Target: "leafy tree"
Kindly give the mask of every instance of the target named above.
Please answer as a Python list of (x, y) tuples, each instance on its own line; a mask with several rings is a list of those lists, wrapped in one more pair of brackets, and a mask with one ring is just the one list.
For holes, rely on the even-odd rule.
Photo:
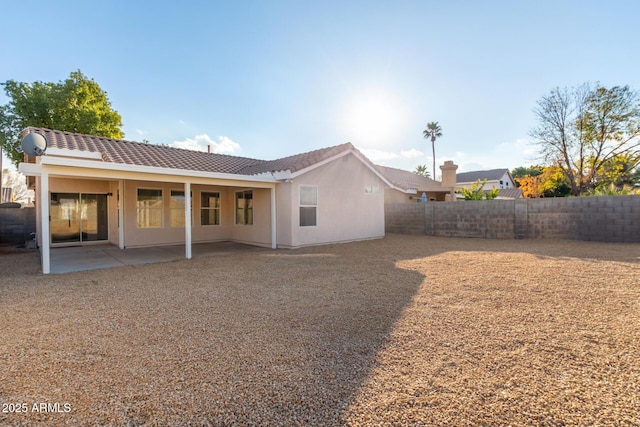
[(625, 187), (632, 187), (636, 185), (640, 185), (640, 155), (622, 154), (607, 160), (599, 171), (595, 177), (596, 189), (598, 189), (612, 186), (618, 189), (622, 189)]
[(124, 137), (122, 130), (122, 122), (120, 114), (113, 110), (106, 94), (94, 80), (89, 78), (79, 70), (70, 74), (69, 78), (58, 83), (44, 82), (25, 83), (12, 80), (1, 83), (9, 100), (8, 104), (0, 106), (0, 144), (15, 165), (23, 160), (23, 155), (18, 150), (22, 130), (28, 126), (48, 128), (120, 139)]
[(550, 166), (545, 168), (543, 173), (540, 177), (540, 183), (539, 190), (542, 194), (542, 197), (565, 197), (571, 195), (571, 188), (567, 177), (562, 169), (557, 166)]
[(540, 190), (541, 179), (540, 175), (526, 175), (518, 177), (514, 177), (516, 184), (523, 192), (523, 197), (528, 198), (538, 198), (542, 196), (542, 192)]
[(496, 198), (499, 193), (499, 189), (495, 188), (487, 191), (484, 190), (484, 186), (488, 179), (484, 179), (482, 182), (478, 179), (470, 188), (463, 188), (458, 191), (463, 195), (465, 200), (491, 200)]
[(436, 168), (435, 147), (435, 143), (436, 139), (442, 137), (442, 130), (438, 122), (429, 122), (426, 128), (423, 132), (423, 137), (426, 139), (430, 139), (432, 144), (433, 165), (434, 179), (436, 175)]
[(532, 172), (536, 175), (526, 175), (515, 178), (517, 186), (522, 190), (524, 198), (555, 197), (562, 197), (570, 195), (571, 191), (568, 181), (560, 167), (551, 165), (553, 166), (543, 167), (535, 166)]
[(528, 167), (522, 166), (514, 168), (511, 172), (511, 174), (514, 179), (523, 177), (527, 176), (534, 177), (542, 174), (544, 170), (544, 166), (535, 166), (533, 165)]
[(640, 189), (635, 190), (631, 186), (625, 185), (621, 187), (616, 186), (615, 184), (611, 183), (611, 184), (598, 187), (590, 191), (587, 195), (600, 196), (630, 195), (635, 194), (640, 194)]
[(420, 165), (416, 167), (416, 169), (412, 172), (415, 174), (429, 178), (430, 178), (430, 173), (427, 169), (427, 166), (425, 165)]
[(558, 166), (566, 176), (572, 195), (579, 195), (594, 187), (595, 177), (609, 160), (619, 155), (639, 154), (640, 148), (640, 95), (628, 86), (603, 87), (597, 84), (594, 88), (588, 83), (576, 88), (556, 88), (539, 100), (534, 111), (539, 124), (531, 130), (530, 134), (541, 148), (541, 153), (545, 160)]
[(34, 199), (34, 194), (33, 190), (28, 190), (26, 183), (26, 177), (18, 172), (13, 170), (5, 169), (2, 172), (2, 183), (1, 187), (7, 188), (11, 188), (12, 192), (11, 194), (12, 202), (15, 202), (25, 204)]

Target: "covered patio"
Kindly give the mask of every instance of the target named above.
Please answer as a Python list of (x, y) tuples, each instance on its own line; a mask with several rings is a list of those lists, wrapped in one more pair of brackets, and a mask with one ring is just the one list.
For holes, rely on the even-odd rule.
[[(51, 264), (50, 273), (57, 274), (89, 270), (173, 261), (185, 258), (185, 245), (176, 245), (145, 247), (121, 249), (114, 245), (108, 244), (65, 247), (55, 247), (50, 250)], [(269, 249), (260, 247), (233, 242), (218, 242), (214, 243), (198, 243), (192, 245), (192, 257), (202, 257), (242, 252), (263, 251)]]

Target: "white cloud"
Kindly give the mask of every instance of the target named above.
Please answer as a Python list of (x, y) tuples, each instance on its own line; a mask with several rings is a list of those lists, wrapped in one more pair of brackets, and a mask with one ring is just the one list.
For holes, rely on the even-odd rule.
[(396, 153), (384, 151), (377, 149), (359, 149), (368, 159), (375, 163), (394, 159), (400, 156)]
[(136, 129), (136, 133), (140, 136), (143, 136), (148, 134), (148, 131), (139, 129)]
[(473, 152), (464, 152), (458, 151), (453, 154), (446, 154), (437, 158), (437, 163), (441, 164), (446, 160), (453, 160), (459, 167), (458, 172), (504, 168), (512, 169), (519, 166), (526, 166), (536, 163), (537, 151), (535, 146), (525, 139), (517, 139), (512, 142), (503, 142), (483, 151)]
[(421, 157), (425, 154), (424, 153), (414, 148), (413, 148), (409, 150), (402, 150), (400, 153), (401, 156), (407, 158), (417, 158)]
[(209, 146), (211, 147), (211, 153), (222, 153), (229, 154), (240, 150), (240, 145), (229, 138), (225, 136), (218, 136), (218, 143), (206, 134), (198, 135), (193, 138), (188, 138), (183, 141), (175, 141), (169, 145), (173, 147), (187, 149), (197, 151), (207, 151)]

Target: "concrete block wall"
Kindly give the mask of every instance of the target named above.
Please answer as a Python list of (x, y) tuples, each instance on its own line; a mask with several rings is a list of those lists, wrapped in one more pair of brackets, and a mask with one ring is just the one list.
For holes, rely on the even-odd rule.
[(425, 208), (430, 204), (416, 203), (395, 203), (393, 204), (385, 204), (385, 228), (387, 232), (405, 234), (425, 234)]
[(587, 240), (610, 242), (640, 243), (640, 196), (606, 196), (594, 197), (506, 200), (451, 202), (389, 204), (385, 205), (385, 218), (388, 232), (434, 235), (440, 236), (496, 238), (500, 239), (545, 238)]
[(6, 243), (15, 244), (22, 244), (34, 238), (30, 234), (36, 230), (35, 208), (32, 207), (28, 208), (0, 208), (0, 244)]

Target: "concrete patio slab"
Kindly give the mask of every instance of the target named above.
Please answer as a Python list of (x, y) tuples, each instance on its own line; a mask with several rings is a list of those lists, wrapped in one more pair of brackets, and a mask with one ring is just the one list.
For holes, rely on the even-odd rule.
[[(157, 246), (149, 247), (120, 249), (116, 246), (106, 244), (104, 245), (95, 245), (51, 248), (51, 274), (58, 274), (79, 271), (163, 262), (185, 258), (185, 245)], [(192, 245), (192, 256), (197, 257), (226, 254), (231, 252), (268, 250), (269, 249), (232, 242), (218, 242), (214, 243), (202, 243)]]

